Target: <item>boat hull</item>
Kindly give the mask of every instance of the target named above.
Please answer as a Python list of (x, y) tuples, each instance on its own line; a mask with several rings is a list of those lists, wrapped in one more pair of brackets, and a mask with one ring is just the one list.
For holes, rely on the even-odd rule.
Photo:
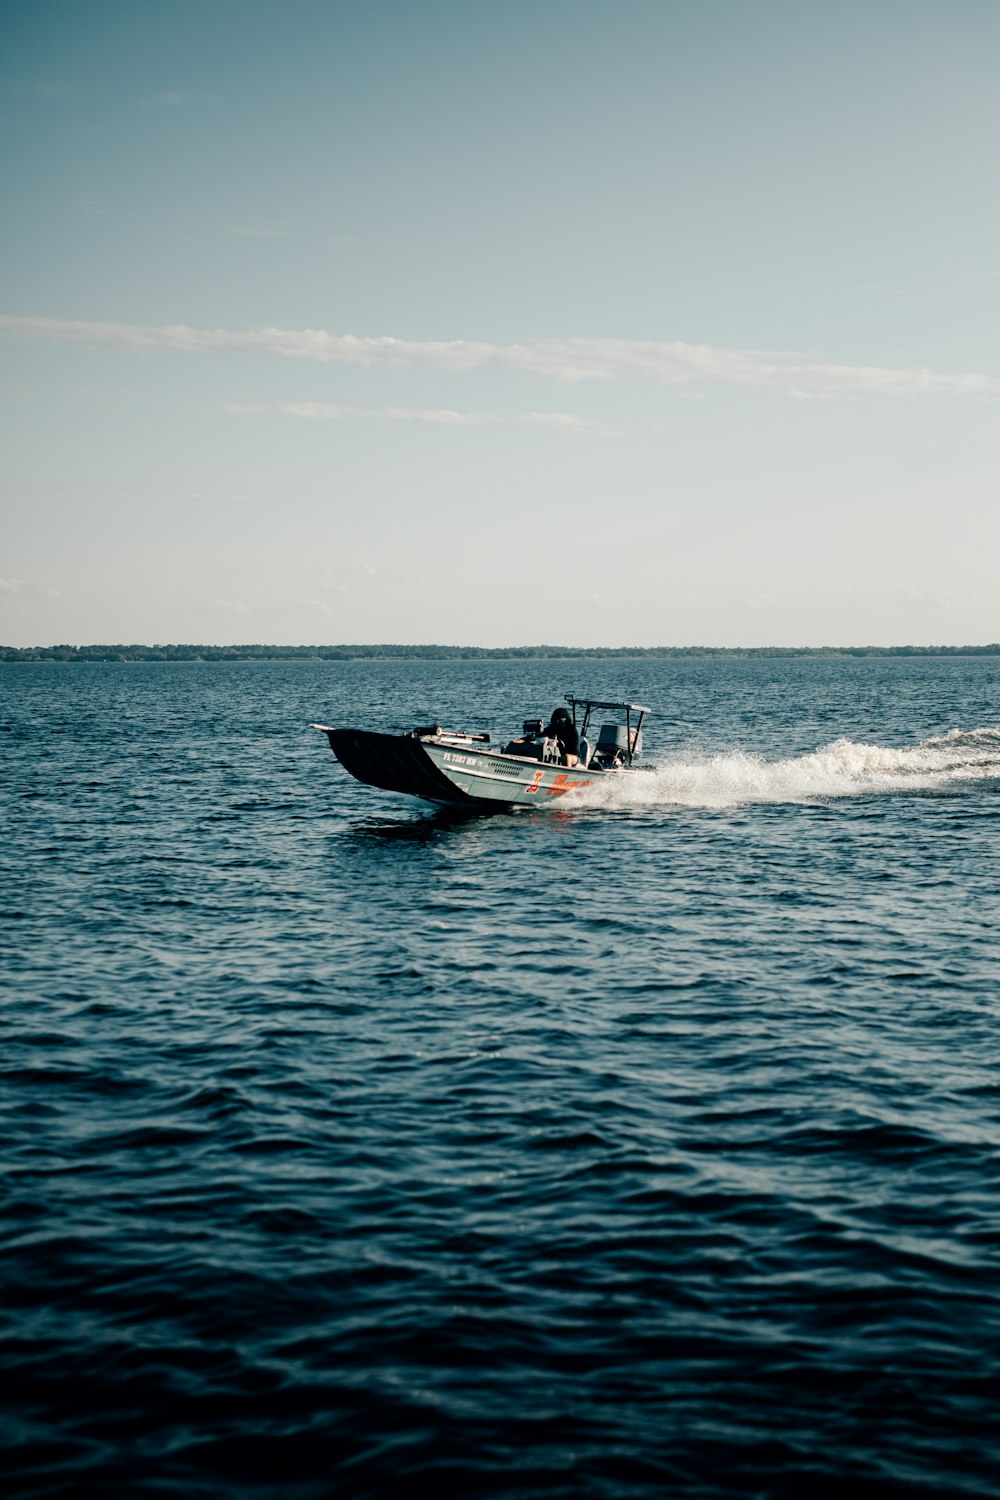
[(427, 757), (450, 783), (461, 790), (469, 800), (504, 805), (534, 805), (558, 799), (570, 792), (590, 785), (593, 778), (590, 772), (576, 767), (569, 769), (559, 763), (543, 762), (477, 749), (423, 742), (422, 747)]
[(458, 745), (437, 739), (322, 726), (336, 758), (357, 780), (391, 791), (417, 796), (440, 804), (458, 806), (502, 807), (550, 803), (577, 789), (590, 785), (597, 773), (553, 763), (513, 756), (472, 745)]

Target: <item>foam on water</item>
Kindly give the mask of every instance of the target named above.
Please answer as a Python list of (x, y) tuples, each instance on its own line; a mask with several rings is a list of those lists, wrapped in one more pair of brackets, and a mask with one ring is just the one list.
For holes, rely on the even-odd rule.
[(627, 808), (672, 804), (713, 807), (765, 802), (793, 803), (887, 792), (926, 790), (957, 782), (1000, 778), (1000, 728), (980, 728), (969, 731), (955, 730), (912, 747), (893, 747), (839, 738), (809, 754), (771, 760), (738, 748), (711, 754), (686, 749), (659, 759), (648, 771), (596, 785), (582, 795), (590, 805)]

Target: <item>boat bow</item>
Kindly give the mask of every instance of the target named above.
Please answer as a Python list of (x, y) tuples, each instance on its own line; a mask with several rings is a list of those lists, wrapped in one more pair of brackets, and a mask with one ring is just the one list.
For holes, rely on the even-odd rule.
[(350, 728), (340, 729), (326, 725), (314, 725), (324, 731), (336, 758), (350, 774), (360, 781), (386, 790), (418, 796), (434, 801), (467, 804), (475, 801), (440, 771), (426, 754), (419, 738)]

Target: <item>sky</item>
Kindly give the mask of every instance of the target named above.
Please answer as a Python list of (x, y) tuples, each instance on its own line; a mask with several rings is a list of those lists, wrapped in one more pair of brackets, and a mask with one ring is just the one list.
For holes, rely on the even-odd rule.
[(696, 645), (976, 644), (1000, 640), (1000, 6), (992, 0), (508, 0), (500, 7), (469, 0), (150, 0), (0, 0), (0, 505), (0, 644), (188, 642)]

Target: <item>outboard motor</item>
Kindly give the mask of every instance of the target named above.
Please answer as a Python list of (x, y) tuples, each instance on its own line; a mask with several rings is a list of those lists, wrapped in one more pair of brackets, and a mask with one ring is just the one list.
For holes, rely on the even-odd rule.
[(601, 726), (594, 752), (593, 759), (607, 768), (628, 764), (630, 748), (633, 757), (640, 757), (642, 748), (642, 736), (640, 731), (631, 730), (631, 747), (629, 743), (629, 733), (626, 726), (614, 723), (608, 723)]

